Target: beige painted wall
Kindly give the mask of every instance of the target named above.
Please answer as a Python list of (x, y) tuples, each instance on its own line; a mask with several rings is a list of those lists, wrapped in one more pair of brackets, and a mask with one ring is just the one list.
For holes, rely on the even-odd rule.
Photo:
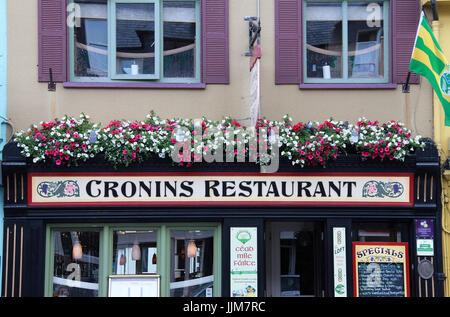
[[(8, 115), (16, 130), (28, 128), (31, 124), (58, 118), (65, 114), (77, 116), (82, 112), (90, 115), (93, 120), (104, 124), (113, 119), (141, 120), (152, 109), (162, 117), (184, 117), (197, 118), (205, 116), (211, 119), (219, 119), (226, 115), (239, 119), (249, 117), (249, 73), (248, 68), (249, 58), (244, 55), (248, 48), (248, 24), (243, 20), (244, 16), (256, 15), (256, 0), (230, 0), (230, 85), (209, 85), (204, 90), (172, 89), (94, 89), (64, 88), (59, 83), (56, 92), (47, 92), (47, 84), (37, 82), (38, 49), (37, 44), (37, 11), (36, 0), (8, 0)], [(352, 122), (363, 116), (369, 119), (384, 121), (393, 119), (403, 121), (418, 134), (432, 138), (432, 91), (427, 81), (422, 81), (422, 85), (412, 85), (410, 94), (406, 95), (401, 92), (401, 88), (377, 90), (358, 89), (324, 90), (300, 90), (297, 85), (275, 85), (274, 44), (275, 33), (274, 22), (274, 0), (262, 0), (261, 5), (262, 36), (261, 41), (263, 54), (261, 75), (262, 115), (269, 119), (278, 120), (285, 114), (290, 114), (293, 119), (304, 122), (315, 120), (321, 121), (331, 117)]]

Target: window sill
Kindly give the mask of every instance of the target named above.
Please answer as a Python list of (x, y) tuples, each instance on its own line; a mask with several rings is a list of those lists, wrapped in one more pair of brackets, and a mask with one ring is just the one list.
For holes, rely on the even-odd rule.
[(374, 83), (375, 84), (366, 83), (362, 84), (342, 83), (343, 84), (326, 83), (322, 84), (318, 83), (301, 83), (299, 87), (301, 89), (396, 89), (399, 85), (395, 83), (382, 83), (378, 84)]
[(145, 88), (149, 89), (154, 88), (167, 88), (190, 89), (202, 89), (206, 88), (206, 83), (126, 83), (120, 82), (122, 83), (104, 82), (64, 82), (63, 85), (64, 88), (133, 88), (131, 89), (138, 88)]

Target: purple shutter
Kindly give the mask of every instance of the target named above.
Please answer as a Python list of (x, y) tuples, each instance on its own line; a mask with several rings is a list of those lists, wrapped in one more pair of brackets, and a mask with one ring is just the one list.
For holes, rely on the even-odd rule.
[(38, 79), (41, 83), (50, 81), (49, 70), (51, 67), (54, 82), (64, 82), (67, 78), (67, 37), (66, 8), (67, 0), (38, 0), (38, 40), (39, 50), (38, 59), (39, 63), (38, 68)]
[(276, 84), (300, 84), (301, 64), (301, 42), (302, 40), (300, 23), (301, 21), (301, 0), (275, 0), (275, 80)]
[[(393, 6), (394, 27), (393, 32), (393, 37), (394, 55), (393, 66), (394, 74), (393, 78), (398, 84), (405, 83), (409, 69), (410, 62), (420, 16), (420, 0), (396, 0), (391, 2)], [(411, 73), (410, 83), (420, 83), (420, 76), (414, 73)]]
[(229, 84), (229, 61), (228, 18), (228, 0), (202, 0), (202, 75), (203, 81), (207, 84)]

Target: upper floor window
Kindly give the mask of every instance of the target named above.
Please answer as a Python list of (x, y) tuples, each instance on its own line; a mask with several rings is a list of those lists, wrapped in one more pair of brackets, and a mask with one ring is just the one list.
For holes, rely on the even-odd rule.
[(389, 15), (389, 0), (376, 1), (372, 0), (303, 0), (303, 78), (305, 83), (388, 83), (390, 79), (390, 66)]
[(69, 28), (70, 72), (71, 81), (87, 81), (102, 82), (121, 81), (126, 82), (147, 80), (153, 82), (193, 83), (200, 82), (200, 9), (199, 0), (73, 0), (79, 11), (79, 16), (73, 28)]

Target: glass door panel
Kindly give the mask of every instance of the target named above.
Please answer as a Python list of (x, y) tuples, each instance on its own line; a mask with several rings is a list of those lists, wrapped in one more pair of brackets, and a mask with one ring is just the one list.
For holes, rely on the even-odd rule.
[(294, 296), (316, 296), (321, 294), (319, 289), (321, 284), (320, 273), (321, 264), (320, 259), (321, 250), (320, 233), (316, 224), (311, 222), (285, 223), (277, 222), (267, 226), (269, 233), (270, 240), (267, 250), (267, 266), (268, 270), (267, 279), (267, 295), (275, 297)]

